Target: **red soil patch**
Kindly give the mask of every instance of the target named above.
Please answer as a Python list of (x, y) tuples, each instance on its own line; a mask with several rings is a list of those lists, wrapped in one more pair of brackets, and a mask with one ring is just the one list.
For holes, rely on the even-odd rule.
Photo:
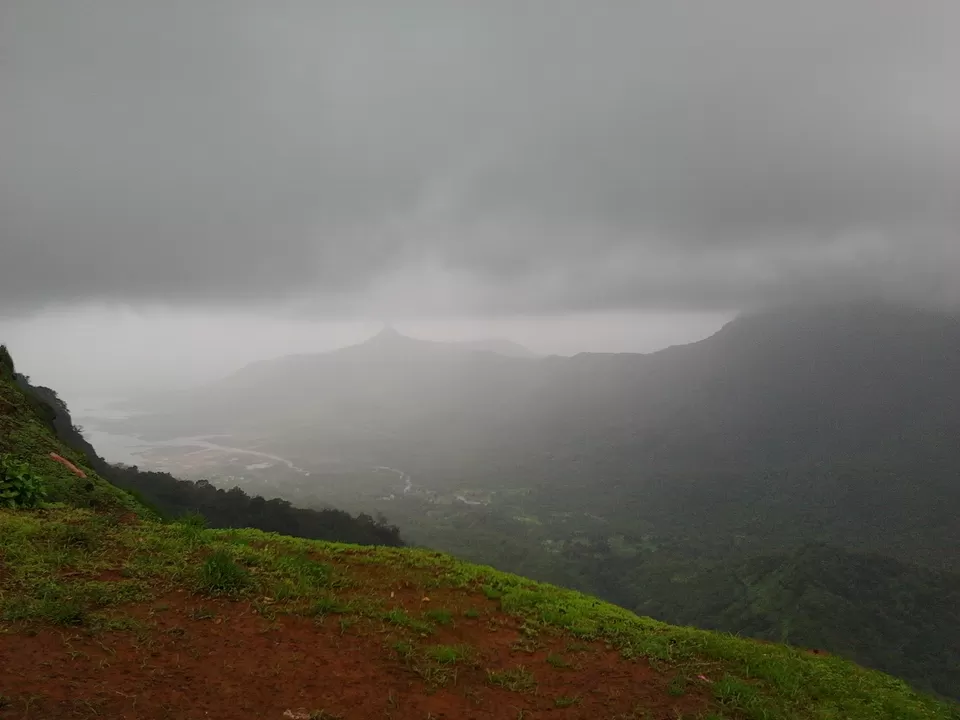
[(80, 478), (86, 478), (86, 474), (71, 462), (65, 458), (56, 453), (51, 452), (50, 457), (57, 462), (62, 464)]
[[(624, 717), (664, 720), (697, 715), (708, 707), (705, 687), (691, 684), (679, 698), (666, 692), (673, 676), (659, 674), (643, 661), (625, 661), (601, 643), (571, 645), (571, 639), (552, 632), (524, 641), (516, 619), (482, 608), (480, 618), (457, 617), (420, 645), (465, 643), (473, 648), (476, 660), (455, 666), (457, 675), (444, 687), (430, 687), (421, 676), (422, 663), (402, 659), (390, 648), (398, 638), (396, 629), (377, 620), (360, 620), (345, 628), (334, 615), (318, 621), (292, 616), (262, 617), (247, 603), (207, 601), (179, 592), (150, 603), (127, 608), (123, 611), (151, 625), (147, 631), (91, 634), (76, 629), (0, 630), (0, 694), (8, 700), (0, 718), (82, 718), (264, 720), (306, 716), (320, 710), (345, 720), (393, 719), (446, 720), (540, 718), (600, 720)], [(489, 684), (486, 670), (514, 668), (520, 664), (533, 674), (537, 684), (534, 692), (514, 692)], [(555, 667), (546, 660), (562, 657), (566, 667)], [(570, 707), (557, 707), (556, 699), (574, 699)], [(460, 599), (478, 608), (484, 598)]]

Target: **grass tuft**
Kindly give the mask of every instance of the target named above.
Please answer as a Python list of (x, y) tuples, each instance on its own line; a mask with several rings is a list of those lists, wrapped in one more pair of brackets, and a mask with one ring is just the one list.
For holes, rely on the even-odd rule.
[(493, 600), (502, 598), (502, 593), (499, 589), (494, 587), (490, 585), (485, 585), (481, 588), (486, 598)]
[(201, 566), (196, 587), (197, 592), (215, 596), (239, 597), (250, 591), (254, 587), (254, 583), (248, 571), (236, 563), (232, 556), (226, 550), (217, 550), (205, 560)]
[(429, 659), (442, 664), (453, 664), (469, 660), (474, 654), (473, 648), (467, 645), (461, 644), (456, 645), (435, 645), (425, 648), (424, 655)]
[(392, 624), (422, 635), (429, 635), (435, 630), (432, 624), (412, 618), (406, 611), (401, 608), (394, 608), (383, 613), (381, 617), (387, 622)]
[(687, 687), (687, 677), (682, 673), (677, 673), (671, 681), (668, 687), (668, 693), (672, 696), (682, 696), (686, 693)]
[(188, 528), (199, 530), (205, 529), (207, 526), (207, 519), (199, 512), (194, 511), (185, 513), (177, 518), (176, 522)]
[(443, 609), (432, 609), (422, 614), (426, 619), (438, 625), (444, 626), (452, 624), (452, 614), (449, 610)]
[(510, 669), (502, 670), (487, 670), (487, 678), (490, 684), (515, 692), (528, 692), (532, 691), (536, 688), (537, 684), (533, 674), (521, 665)]
[(350, 607), (333, 596), (323, 595), (315, 599), (310, 606), (308, 614), (321, 617), (331, 614), (343, 614), (349, 611)]
[(392, 646), (392, 648), (401, 659), (410, 659), (415, 653), (415, 648), (413, 644), (407, 641), (401, 641), (403, 640), (395, 642)]

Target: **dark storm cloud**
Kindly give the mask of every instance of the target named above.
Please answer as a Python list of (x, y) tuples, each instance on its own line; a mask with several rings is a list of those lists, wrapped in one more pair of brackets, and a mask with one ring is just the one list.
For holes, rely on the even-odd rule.
[(26, 308), (79, 300), (259, 303), (297, 296), (308, 311), (337, 312), (409, 308), (414, 311), (549, 312), (618, 308), (736, 308), (783, 299), (881, 295), (920, 302), (960, 303), (955, 277), (960, 271), (960, 102), (951, 87), (960, 61), (960, 7), (949, 0), (646, 2), (325, 3), (216, 1), (168, 2), (21, 0), (0, 8), (0, 306)]

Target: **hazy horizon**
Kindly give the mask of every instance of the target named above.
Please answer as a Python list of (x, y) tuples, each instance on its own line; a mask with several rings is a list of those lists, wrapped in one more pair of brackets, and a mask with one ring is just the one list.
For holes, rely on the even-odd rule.
[[(68, 401), (72, 397), (122, 396), (147, 391), (183, 388), (217, 380), (250, 363), (291, 354), (325, 352), (362, 342), (379, 332), (387, 324), (383, 321), (325, 323), (233, 314), (174, 313), (166, 310), (147, 313), (128, 308), (119, 309), (53, 313), (18, 322), (0, 321), (0, 338), (7, 343), (21, 370), (40, 383), (57, 389)], [(502, 339), (514, 342), (539, 355), (572, 355), (582, 352), (652, 352), (672, 345), (698, 341), (718, 331), (733, 316), (718, 313), (638, 314), (628, 313), (537, 318), (467, 318), (460, 321), (425, 319), (390, 322), (398, 332), (419, 339), (448, 342)], [(91, 338), (97, 338), (91, 353), (84, 344)]]
[(66, 392), (177, 386), (219, 377), (255, 359), (357, 343), (387, 320), (415, 337), (452, 340), (504, 337), (542, 354), (593, 351), (645, 352), (706, 337), (738, 312), (779, 304), (872, 299), (923, 307), (960, 308), (960, 204), (960, 111), (951, 70), (960, 65), (960, 5), (942, 0), (785, 3), (741, 0), (694, 8), (654, 3), (490, 2), (467, 4), (366, 1), (317, 5), (216, 0), (151, 4), (92, 0), (81, 5), (11, 0), (0, 6), (0, 97), (0, 334), (29, 374)]

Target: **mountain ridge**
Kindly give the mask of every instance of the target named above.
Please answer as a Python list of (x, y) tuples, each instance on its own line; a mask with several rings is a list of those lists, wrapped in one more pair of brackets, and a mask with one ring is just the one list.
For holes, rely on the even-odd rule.
[[(818, 518), (832, 538), (869, 550), (905, 553), (906, 559), (949, 563), (941, 549), (960, 539), (951, 515), (960, 511), (960, 491), (954, 479), (960, 467), (954, 439), (960, 435), (960, 321), (954, 315), (884, 308), (845, 307), (835, 312), (820, 308), (749, 315), (730, 322), (709, 339), (648, 354), (582, 355), (524, 361), (482, 353), (436, 352), (433, 345), (409, 340), (416, 352), (386, 356), (363, 345), (310, 359), (295, 367), (264, 365), (254, 373), (196, 394), (192, 404), (181, 412), (119, 423), (117, 427), (179, 435), (224, 432), (258, 437), (279, 454), (306, 462), (311, 454), (338, 458), (343, 463), (400, 467), (434, 485), (452, 477), (486, 487), (507, 486), (528, 475), (541, 501), (556, 510), (587, 505), (598, 515), (624, 513), (628, 507), (656, 525), (658, 518), (716, 510), (707, 521), (721, 534), (739, 533), (745, 507), (759, 501), (772, 508), (762, 533), (779, 534), (799, 518)], [(887, 524), (883, 533), (875, 531), (879, 517)]]

